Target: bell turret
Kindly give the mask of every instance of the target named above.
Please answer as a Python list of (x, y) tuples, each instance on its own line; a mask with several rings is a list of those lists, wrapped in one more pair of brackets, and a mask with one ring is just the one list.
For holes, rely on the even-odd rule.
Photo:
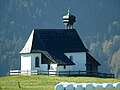
[(76, 20), (76, 17), (74, 15), (70, 14), (70, 10), (68, 8), (68, 14), (64, 16), (63, 17), (63, 22), (65, 25), (65, 29), (73, 29), (73, 25)]

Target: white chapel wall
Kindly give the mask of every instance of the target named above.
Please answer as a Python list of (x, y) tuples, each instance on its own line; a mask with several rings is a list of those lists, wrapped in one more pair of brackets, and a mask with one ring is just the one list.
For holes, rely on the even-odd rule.
[[(21, 70), (46, 70), (44, 71), (48, 70), (48, 66), (48, 64), (41, 64), (41, 53), (32, 53), (30, 54), (22, 54), (21, 57)], [(52, 71), (56, 71), (57, 67), (57, 64), (50, 64), (50, 69), (49, 70)], [(35, 67), (35, 58), (38, 57), (39, 57), (39, 67)]]
[(24, 70), (31, 70), (31, 56), (27, 54), (23, 54), (22, 56), (21, 54), (21, 68), (22, 72)]
[[(31, 69), (34, 70), (40, 70), (41, 66), (41, 53), (33, 53), (29, 54), (31, 55), (31, 61), (32, 59), (31, 63), (32, 61), (31, 65)], [(38, 57), (39, 57), (39, 67), (35, 67), (35, 58)]]
[(73, 57), (73, 61), (75, 64), (76, 65), (72, 65), (73, 69), (73, 70), (77, 70), (86, 71), (86, 65), (85, 67), (86, 61), (86, 52), (77, 52), (73, 53), (65, 53), (65, 54), (69, 59), (71, 55)]
[[(47, 71), (48, 69), (48, 64), (41, 64), (41, 60), (42, 58), (41, 57), (41, 53), (36, 53), (34, 54), (35, 53), (31, 54), (32, 60), (32, 65), (31, 63), (32, 70), (40, 70)], [(57, 64), (50, 64), (50, 71), (55, 71), (56, 70)], [(39, 63), (39, 67), (35, 67), (35, 58), (38, 57), (39, 57), (40, 62)]]
[[(69, 59), (71, 55), (72, 57), (73, 55), (73, 63), (74, 61), (75, 65), (66, 65), (65, 67), (63, 66), (57, 66), (57, 64), (50, 64), (50, 68), (49, 71), (67, 71), (71, 70), (71, 71), (75, 70), (78, 71), (78, 70), (82, 71), (86, 71), (86, 65), (85, 67), (86, 61), (86, 53), (84, 52), (77, 52), (75, 53), (65, 53), (65, 54)], [(41, 53), (33, 53), (29, 54), (22, 54), (21, 57), (21, 70), (44, 70), (44, 71), (48, 70), (48, 64), (41, 64)], [(38, 57), (39, 57), (39, 67), (35, 67), (35, 58)]]

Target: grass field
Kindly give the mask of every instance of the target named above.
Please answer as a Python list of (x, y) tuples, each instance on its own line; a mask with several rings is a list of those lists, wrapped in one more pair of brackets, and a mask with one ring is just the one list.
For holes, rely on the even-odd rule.
[[(87, 83), (113, 83), (120, 82), (120, 79), (105, 78), (101, 78), (87, 77), (65, 77), (61, 76), (63, 77), (55, 76), (9, 76), (7, 77), (0, 77), (0, 90), (54, 90), (54, 86), (58, 83), (61, 82), (72, 82)], [(120, 89), (110, 89), (111, 90), (120, 90)], [(108, 89), (104, 89), (104, 90), (108, 90)]]

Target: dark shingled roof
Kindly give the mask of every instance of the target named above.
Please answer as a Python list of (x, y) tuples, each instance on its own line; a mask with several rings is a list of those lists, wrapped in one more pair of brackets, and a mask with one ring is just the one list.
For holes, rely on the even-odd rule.
[(29, 52), (33, 53), (40, 52), (42, 53), (49, 59), (53, 62), (58, 64), (59, 65), (74, 65), (74, 63), (63, 53), (72, 52), (88, 52), (88, 48), (87, 50), (80, 38), (76, 30), (74, 29), (67, 29), (69, 30), (65, 29), (34, 29), (34, 32), (32, 42), (31, 51)]
[(56, 52), (54, 53), (61, 52), (63, 53), (68, 52), (88, 52), (88, 51), (85, 47), (83, 43), (80, 38), (75, 29), (67, 29), (69, 30), (63, 29), (35, 29), (34, 31), (33, 42), (31, 51), (40, 50), (53, 52), (52, 53)]
[(87, 63), (93, 63), (94, 64), (95, 63), (100, 66), (102, 65), (93, 57), (93, 56), (88, 53), (86, 53), (86, 57)]

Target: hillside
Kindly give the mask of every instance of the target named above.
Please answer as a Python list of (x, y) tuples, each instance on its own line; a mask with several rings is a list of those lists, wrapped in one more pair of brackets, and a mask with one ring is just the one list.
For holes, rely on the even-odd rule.
[[(22, 90), (20, 89), (25, 90), (48, 90), (49, 87), (49, 90), (54, 90), (54, 87), (57, 83), (62, 82), (69, 82), (84, 83), (113, 83), (120, 82), (120, 79), (106, 78), (101, 78), (85, 77), (66, 77), (50, 76), (10, 76), (6, 77), (1, 77), (0, 80), (0, 89), (9, 90)], [(117, 90), (119, 89), (115, 89), (113, 90)], [(103, 89), (106, 90), (108, 89)], [(111, 88), (110, 90), (112, 90)]]
[(120, 59), (119, 61), (120, 53), (120, 43), (119, 45), (120, 39), (120, 0), (73, 0), (75, 1), (69, 0), (18, 0), (0, 0), (0, 76), (4, 76), (9, 75), (9, 70), (12, 69), (20, 69), (20, 57), (19, 52), (23, 47), (32, 30), (35, 29), (39, 29), (44, 28), (49, 29), (62, 29), (64, 28), (64, 24), (62, 22), (62, 16), (67, 14), (67, 9), (70, 8), (72, 14), (76, 16), (76, 22), (74, 26), (75, 30), (76, 29), (85, 45), (90, 51), (90, 53), (103, 65), (99, 68), (101, 72), (112, 72), (117, 74), (117, 77), (119, 77), (120, 70), (119, 65), (120, 67)]

